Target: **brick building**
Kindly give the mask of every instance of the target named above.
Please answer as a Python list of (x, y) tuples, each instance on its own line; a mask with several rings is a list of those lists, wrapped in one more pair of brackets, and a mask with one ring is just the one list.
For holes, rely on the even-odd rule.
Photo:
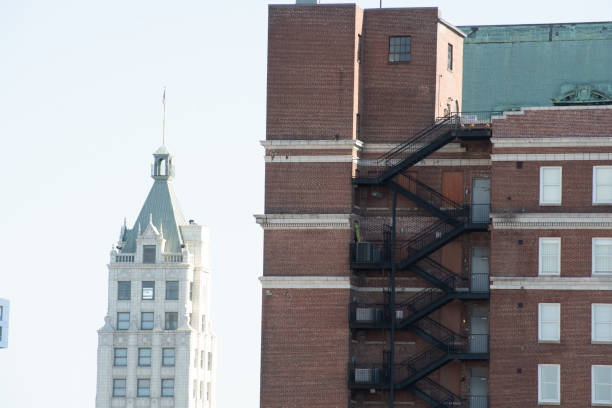
[[(498, 89), (483, 89), (477, 79), (497, 55), (539, 55), (534, 46), (556, 56), (562, 50), (586, 55), (585, 65), (612, 58), (612, 24), (547, 25), (548, 42), (540, 26), (455, 27), (439, 18), (438, 8), (362, 9), (354, 5), (277, 5), (269, 7), (267, 135), (262, 144), (266, 151), (265, 214), (255, 217), (264, 230), (261, 378), (261, 407), (267, 407), (519, 407), (551, 404), (572, 407), (612, 404), (612, 137), (611, 75), (599, 67), (574, 69), (574, 77), (564, 71), (537, 90), (520, 93), (520, 75), (510, 79), (507, 104), (500, 102)], [(465, 83), (480, 85), (482, 96), (465, 88)], [(583, 47), (603, 46), (600, 54), (585, 53)], [(464, 105), (480, 109), (466, 112)]]

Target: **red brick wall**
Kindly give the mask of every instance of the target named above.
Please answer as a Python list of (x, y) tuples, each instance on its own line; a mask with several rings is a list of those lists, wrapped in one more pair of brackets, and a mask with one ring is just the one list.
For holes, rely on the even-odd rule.
[(266, 184), (265, 199), (266, 214), (287, 213), (326, 213), (347, 214), (351, 212), (353, 188), (351, 183), (352, 163), (267, 163), (265, 179)]
[(262, 317), (261, 386), (260, 403), (262, 408), (309, 408), (313, 407), (344, 408), (349, 405), (349, 391), (347, 385), (347, 364), (349, 360), (349, 334), (347, 316), (350, 290), (320, 289), (264, 289), (262, 299), (263, 304)]
[[(489, 385), (491, 407), (531, 407), (537, 405), (537, 364), (560, 364), (561, 376), (561, 407), (581, 408), (590, 406), (591, 394), (591, 364), (612, 365), (612, 345), (591, 345), (591, 303), (611, 303), (610, 291), (493, 290), (490, 305), (490, 345), (491, 351)], [(538, 344), (538, 303), (561, 303), (561, 344)], [(522, 308), (517, 305), (523, 303)]]
[[(438, 8), (413, 9), (369, 9), (364, 12), (363, 45), (363, 60), (361, 66), (360, 106), (361, 122), (360, 139), (370, 142), (397, 142), (405, 140), (427, 125), (431, 124), (435, 114), (436, 82), (436, 65), (438, 14)], [(404, 63), (388, 63), (389, 36), (411, 36), (411, 61)]]
[(356, 56), (358, 27), (355, 22), (360, 20), (362, 11), (354, 5), (336, 5), (304, 6), (269, 6), (267, 108), (267, 139), (334, 139), (336, 135), (343, 139), (352, 139), (354, 134), (355, 106), (355, 77), (358, 73)]
[(348, 248), (353, 236), (351, 230), (267, 230), (264, 234), (264, 275), (269, 276), (299, 276), (308, 275), (331, 276), (348, 276), (350, 271)]

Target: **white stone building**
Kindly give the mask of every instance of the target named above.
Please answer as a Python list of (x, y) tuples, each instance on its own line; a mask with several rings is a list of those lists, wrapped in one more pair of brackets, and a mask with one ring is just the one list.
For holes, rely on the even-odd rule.
[(132, 229), (122, 228), (119, 242), (110, 253), (108, 297), (108, 311), (104, 325), (99, 331), (96, 408), (126, 407), (177, 408), (214, 408), (215, 340), (210, 321), (210, 252), (208, 229), (191, 221), (185, 221), (172, 188), (173, 167), (172, 158), (164, 145), (154, 153), (152, 176), (155, 181)]
[(9, 321), (9, 317), (10, 303), (7, 299), (0, 299), (0, 348), (8, 348)]

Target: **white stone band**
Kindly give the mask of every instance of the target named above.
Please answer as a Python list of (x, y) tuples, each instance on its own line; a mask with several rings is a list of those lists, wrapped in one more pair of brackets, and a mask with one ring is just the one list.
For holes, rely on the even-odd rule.
[(573, 213), (529, 213), (525, 214), (491, 214), (493, 228), (497, 230), (506, 229), (612, 229), (612, 213), (581, 213), (577, 214)]
[(286, 230), (295, 229), (299, 230), (310, 229), (341, 229), (346, 230), (351, 228), (351, 214), (265, 214), (261, 215), (255, 215), (256, 222), (265, 230), (272, 229), (279, 229)]
[(492, 290), (519, 290), (523, 289), (538, 290), (584, 290), (595, 291), (599, 290), (612, 291), (612, 276), (608, 277), (491, 277), (492, 282), (491, 287)]

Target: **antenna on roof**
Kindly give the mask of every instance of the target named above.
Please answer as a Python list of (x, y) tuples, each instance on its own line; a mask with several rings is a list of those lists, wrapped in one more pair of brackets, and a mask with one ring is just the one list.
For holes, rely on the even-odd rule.
[(166, 130), (166, 108), (165, 110), (166, 104), (166, 87), (164, 87), (163, 90), (162, 100), (163, 112), (162, 134), (162, 140), (164, 147), (166, 143), (166, 134), (165, 136)]

